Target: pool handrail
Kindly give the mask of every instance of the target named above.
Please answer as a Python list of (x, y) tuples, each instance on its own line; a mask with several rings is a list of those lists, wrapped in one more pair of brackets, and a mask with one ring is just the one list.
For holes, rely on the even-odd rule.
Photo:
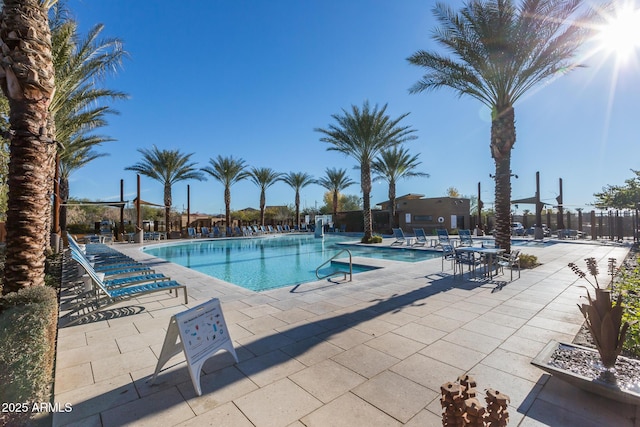
[[(353, 272), (352, 257), (351, 251), (347, 249), (343, 249), (337, 253), (333, 256), (318, 266), (315, 272), (317, 278), (320, 280), (341, 274), (345, 275), (344, 276), (344, 280), (348, 279), (347, 278), (347, 274), (349, 274), (349, 281), (352, 281)], [(326, 265), (332, 261), (344, 252), (348, 253), (349, 257), (349, 273), (342, 271), (337, 270), (323, 276), (319, 276), (319, 271), (322, 267)]]

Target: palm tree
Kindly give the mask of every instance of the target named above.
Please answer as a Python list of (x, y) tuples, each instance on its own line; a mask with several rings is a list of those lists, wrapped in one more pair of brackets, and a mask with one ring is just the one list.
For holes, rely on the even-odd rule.
[(419, 154), (411, 156), (405, 147), (392, 147), (394, 148), (382, 151), (372, 164), (372, 169), (375, 174), (374, 181), (383, 180), (388, 181), (388, 194), (390, 206), (390, 218), (389, 223), (391, 227), (396, 227), (396, 184), (399, 179), (415, 177), (429, 177), (427, 173), (413, 171), (422, 163), (418, 161)]
[(250, 172), (249, 178), (261, 189), (260, 198), (260, 224), (264, 225), (266, 198), (266, 189), (282, 178), (282, 174), (276, 172), (270, 168), (257, 168), (253, 167)]
[(54, 126), (48, 110), (55, 92), (54, 69), (51, 53), (51, 34), (48, 22), (48, 8), (56, 2), (41, 0), (5, 0), (0, 18), (0, 85), (9, 102), (11, 127), (10, 160), (8, 180), (7, 234), (4, 294), (24, 287), (44, 285), (45, 249), (48, 245), (47, 215), (42, 214), (50, 211), (50, 194), (53, 182), (53, 161), (56, 151)]
[(337, 217), (339, 197), (341, 191), (356, 183), (350, 178), (346, 176), (347, 171), (346, 169), (328, 168), (325, 171), (325, 177), (320, 178), (315, 182), (319, 185), (323, 187), (332, 193), (333, 207), (333, 217)]
[[(69, 18), (62, 7), (56, 7), (51, 24), (54, 66), (56, 71), (56, 91), (50, 109), (56, 124), (56, 139), (63, 147), (59, 152), (60, 201), (65, 204), (69, 197), (69, 178), (72, 173), (94, 160), (108, 154), (96, 152), (93, 148), (114, 139), (101, 135), (91, 134), (95, 129), (108, 125), (104, 118), (106, 114), (117, 114), (117, 112), (106, 105), (101, 105), (106, 100), (115, 100), (128, 98), (126, 94), (117, 91), (96, 87), (96, 82), (108, 75), (114, 73), (128, 54), (123, 48), (122, 42), (117, 39), (98, 40), (104, 25), (95, 25), (84, 40), (78, 40), (77, 23)], [(63, 204), (60, 211), (60, 225), (62, 230), (66, 230), (66, 208)]]
[(177, 182), (186, 180), (195, 179), (201, 181), (205, 179), (201, 171), (195, 169), (195, 163), (189, 161), (193, 154), (184, 154), (177, 150), (160, 150), (154, 145), (152, 149), (147, 149), (141, 148), (137, 150), (143, 155), (142, 161), (130, 166), (126, 167), (125, 170), (130, 170), (149, 177), (162, 183), (164, 188), (165, 221), (167, 232), (171, 231), (170, 222), (170, 211), (172, 203), (172, 185)]
[(246, 169), (245, 161), (242, 159), (234, 159), (233, 156), (225, 157), (218, 155), (216, 159), (211, 158), (208, 166), (200, 169), (207, 173), (224, 185), (224, 193), (225, 211), (226, 225), (231, 227), (231, 210), (230, 212), (231, 196), (230, 187), (235, 183), (248, 177), (249, 173)]
[(367, 101), (365, 101), (362, 109), (352, 105), (352, 109), (350, 113), (343, 109), (343, 115), (335, 114), (331, 116), (338, 124), (330, 124), (327, 129), (317, 128), (315, 130), (324, 134), (320, 141), (326, 142), (332, 145), (327, 150), (337, 151), (352, 157), (358, 161), (361, 174), (361, 185), (363, 196), (364, 233), (363, 242), (370, 242), (372, 235), (372, 223), (370, 202), (371, 182), (371, 165), (375, 157), (382, 151), (409, 140), (415, 139), (414, 131), (407, 126), (398, 126), (399, 122), (406, 117), (408, 112), (395, 119), (391, 119), (386, 113), (386, 104), (379, 110), (377, 105), (371, 110)]
[(415, 93), (445, 87), (453, 88), (458, 94), (471, 96), (490, 108), (492, 112), (491, 141), (490, 146), (495, 165), (495, 178), (496, 244), (510, 252), (511, 151), (516, 139), (514, 107), (515, 102), (531, 89), (543, 81), (575, 68), (574, 55), (590, 31), (587, 25), (583, 25), (590, 16), (591, 12), (572, 21), (582, 4), (582, 0), (524, 0), (518, 8), (512, 0), (489, 0), (485, 1), (471, 1), (456, 14), (446, 3), (438, 3), (432, 11), (441, 25), (434, 33), (434, 40), (454, 54), (453, 58), (434, 52), (418, 51), (407, 59), (412, 64), (425, 68), (428, 72), (409, 91)]
[(300, 190), (305, 187), (315, 182), (312, 176), (306, 173), (302, 172), (290, 172), (282, 177), (281, 180), (290, 186), (295, 190), (295, 224), (300, 228)]

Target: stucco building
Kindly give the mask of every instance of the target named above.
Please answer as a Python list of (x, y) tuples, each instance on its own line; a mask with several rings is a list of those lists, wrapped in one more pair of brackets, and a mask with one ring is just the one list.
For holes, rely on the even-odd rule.
[[(410, 193), (396, 198), (396, 204), (399, 227), (408, 232), (411, 232), (412, 228), (423, 228), (427, 234), (435, 234), (435, 229), (440, 228), (444, 228), (450, 231), (457, 229), (471, 229), (470, 206), (470, 200), (466, 198), (440, 197), (426, 198), (421, 194), (414, 194)], [(390, 210), (390, 203), (388, 200), (379, 204), (383, 210)]]

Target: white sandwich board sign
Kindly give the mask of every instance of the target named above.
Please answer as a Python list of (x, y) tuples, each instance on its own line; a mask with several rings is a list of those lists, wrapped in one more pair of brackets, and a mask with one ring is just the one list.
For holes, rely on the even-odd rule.
[(201, 369), (206, 360), (222, 350), (226, 350), (231, 353), (237, 363), (238, 359), (226, 326), (219, 299), (214, 298), (198, 306), (172, 316), (170, 320), (168, 329), (157, 365), (151, 381), (153, 383), (163, 366), (174, 356), (184, 351), (190, 376), (197, 394), (201, 396), (200, 377)]

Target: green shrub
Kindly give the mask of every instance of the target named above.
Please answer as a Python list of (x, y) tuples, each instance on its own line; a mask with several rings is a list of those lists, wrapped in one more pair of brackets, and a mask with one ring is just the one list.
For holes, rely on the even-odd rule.
[(539, 265), (537, 257), (533, 255), (525, 254), (521, 254), (520, 257), (520, 267), (526, 269), (530, 269), (535, 267)]
[(369, 244), (380, 243), (383, 241), (382, 236), (378, 235), (372, 235), (370, 239), (366, 240), (364, 236), (361, 240), (361, 243)]
[[(45, 402), (50, 401), (50, 395), (57, 324), (58, 303), (56, 291), (52, 287), (37, 286), (22, 289), (16, 293), (11, 293), (0, 298), (0, 385), (0, 402), (18, 402), (22, 403)], [(22, 417), (30, 414), (6, 414), (1, 414), (5, 419), (0, 418), (0, 424), (4, 423), (16, 425), (26, 424), (27, 420)]]
[(640, 358), (640, 324), (638, 321), (640, 318), (640, 268), (636, 265), (635, 267), (621, 270), (620, 280), (615, 285), (614, 292), (623, 294), (623, 322), (629, 322), (630, 325), (627, 331), (624, 347), (624, 354), (637, 358)]
[(95, 233), (95, 227), (94, 225), (84, 224), (68, 224), (66, 228), (67, 232), (68, 232), (72, 234), (90, 234)]

